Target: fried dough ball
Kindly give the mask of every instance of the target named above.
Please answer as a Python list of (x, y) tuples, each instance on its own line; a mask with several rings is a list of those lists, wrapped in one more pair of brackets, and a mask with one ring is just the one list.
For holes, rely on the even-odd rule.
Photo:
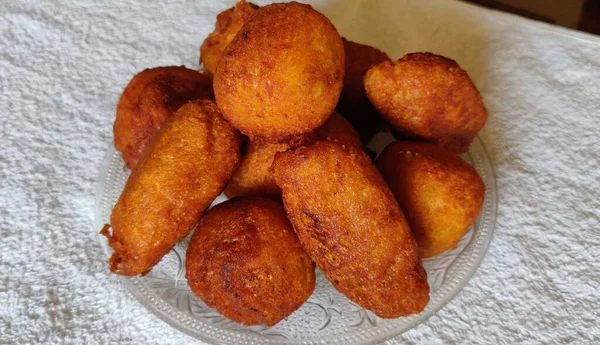
[(258, 196), (267, 197), (279, 200), (281, 197), (281, 191), (272, 178), (269, 171), (276, 153), (294, 149), (315, 140), (322, 140), (326, 139), (333, 140), (358, 147), (362, 146), (359, 136), (350, 124), (339, 113), (334, 113), (329, 119), (310, 136), (298, 136), (280, 143), (271, 143), (258, 140), (250, 142), (246, 155), (243, 157), (239, 167), (228, 184), (225, 190), (225, 194), (231, 198), (235, 196)]
[(234, 7), (218, 14), (215, 29), (203, 42), (200, 49), (200, 63), (203, 64), (205, 72), (210, 75), (214, 75), (219, 61), (223, 52), (247, 20), (259, 6), (257, 6), (244, 0), (239, 0)]
[(371, 68), (365, 78), (365, 86), (367, 94), (372, 103), (402, 136), (421, 138), (434, 143), (448, 150), (458, 153), (466, 152), (470, 144), (487, 120), (487, 111), (475, 86), (465, 71), (461, 69), (454, 60), (428, 53), (413, 53), (405, 56), (394, 63), (384, 62)]
[(344, 46), (345, 58), (345, 73), (342, 92), (336, 108), (358, 131), (364, 143), (368, 143), (373, 138), (375, 134), (385, 126), (385, 122), (380, 116), (375, 108), (368, 99), (365, 89), (364, 82), (364, 78), (369, 68), (382, 62), (390, 60), (388, 56), (383, 52), (373, 47), (353, 42), (342, 38)]
[[(130, 276), (147, 273), (178, 242), (187, 235), (199, 218), (201, 214), (221, 192), (237, 166), (240, 159), (240, 144), (239, 135), (223, 117), (215, 104), (207, 100), (194, 100), (182, 106), (171, 118), (167, 120), (135, 170), (131, 174), (119, 199), (111, 214), (111, 224), (106, 226), (101, 233), (106, 235), (114, 252), (109, 261), (111, 271), (120, 275)], [(107, 230), (112, 226), (112, 236)]]
[(217, 103), (228, 120), (237, 128), (252, 139), (265, 138), (272, 143), (290, 136), (308, 133), (322, 125), (333, 111), (340, 95), (344, 74), (344, 54), (342, 41), (335, 28), (326, 17), (309, 6), (292, 2), (280, 4), (273, 4), (257, 9), (226, 49), (222, 56), (214, 78), (214, 90)]
[(122, 153), (123, 160), (132, 171), (138, 163), (141, 157), (164, 122), (168, 118), (185, 103), (194, 99), (209, 99), (213, 98), (212, 83), (210, 77), (193, 70), (180, 66), (158, 67), (144, 70), (136, 75), (125, 88), (118, 102), (115, 121), (113, 130), (116, 149)]
[(258, 196), (276, 199), (280, 198), (281, 192), (270, 176), (269, 171), (276, 153), (286, 151), (291, 148), (301, 146), (305, 139), (303, 135), (290, 141), (286, 141), (281, 143), (272, 143), (261, 141), (250, 141), (246, 155), (242, 159), (240, 165), (229, 182), (224, 192), (227, 197), (232, 198), (236, 196)]
[(354, 302), (384, 318), (392, 318), (421, 312), (429, 301), (429, 288), (425, 271), (418, 256), (418, 248), (401, 210), (384, 180), (367, 155), (361, 149), (331, 141), (320, 141), (311, 146), (276, 154), (272, 169), (275, 181), (282, 190), (285, 210), (305, 250), (336, 288)]
[(313, 132), (313, 138), (316, 140), (323, 140), (327, 139), (354, 146), (358, 148), (362, 148), (363, 144), (358, 133), (354, 128), (343, 116), (336, 112), (334, 112), (324, 124)]
[(311, 296), (315, 286), (315, 273), (314, 264), (302, 248), (289, 222), (281, 205), (272, 200), (260, 198), (235, 198), (218, 205), (206, 212), (191, 239), (186, 256), (186, 277), (193, 292), (209, 306), (214, 308), (233, 321), (247, 325), (261, 324), (271, 326), (277, 323), (300, 307)]
[(455, 154), (429, 143), (419, 142), (395, 142), (387, 146), (378, 159), (377, 164), (405, 214), (419, 246), (420, 255), (424, 258), (434, 256), (454, 247), (474, 222), (481, 209), (485, 194), (485, 185), (475, 169)]

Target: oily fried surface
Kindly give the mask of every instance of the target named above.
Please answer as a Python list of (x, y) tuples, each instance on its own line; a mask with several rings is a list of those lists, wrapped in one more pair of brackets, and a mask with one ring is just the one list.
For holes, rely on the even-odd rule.
[(211, 80), (208, 76), (186, 68), (172, 66), (174, 67), (159, 67), (145, 70), (137, 74), (129, 83), (120, 97), (116, 112), (116, 117), (113, 130), (116, 149), (122, 153), (123, 160), (132, 171), (164, 122), (168, 118), (181, 106), (188, 101), (194, 99), (209, 99), (213, 97)]
[(364, 83), (364, 78), (369, 68), (382, 62), (390, 60), (388, 56), (383, 52), (373, 47), (353, 42), (342, 38), (344, 47), (345, 57), (345, 73), (342, 92), (336, 108), (358, 131), (364, 143), (368, 143), (378, 131), (384, 127), (385, 123), (369, 100), (366, 93)]
[(263, 138), (275, 142), (291, 135), (308, 133), (325, 122), (334, 109), (341, 91), (344, 74), (344, 53), (341, 38), (329, 20), (310, 6), (293, 3), (273, 4), (257, 9), (226, 49), (222, 56), (214, 78), (214, 90), (217, 103), (228, 120), (237, 128), (252, 139)]
[(225, 189), (225, 193), (228, 197), (241, 196), (259, 196), (272, 198), (278, 200), (281, 196), (281, 191), (270, 175), (270, 170), (274, 157), (277, 152), (282, 152), (299, 147), (316, 139), (319, 140), (326, 139), (333, 140), (358, 147), (362, 146), (359, 136), (350, 124), (339, 114), (334, 112), (326, 122), (311, 135), (306, 136), (297, 136), (290, 140), (278, 143), (271, 143), (259, 140), (250, 142), (248, 146), (248, 150), (246, 154), (242, 159), (240, 165)]
[(220, 313), (234, 321), (247, 325), (263, 324), (269, 326), (274, 325), (300, 307), (311, 295), (315, 286), (315, 275), (314, 264), (302, 248), (280, 204), (272, 200), (260, 198), (234, 198), (207, 211), (200, 221), (190, 242), (186, 256), (186, 277), (193, 292), (209, 306), (217, 309)]
[(336, 141), (343, 144), (346, 144), (361, 148), (363, 145), (359, 135), (352, 125), (341, 115), (335, 111), (323, 125), (314, 131), (313, 136), (316, 140), (324, 140), (326, 139)]
[(394, 142), (384, 149), (377, 161), (378, 166), (404, 212), (417, 241), (421, 256), (425, 258), (436, 255), (454, 247), (473, 223), (482, 206), (485, 193), (485, 185), (475, 170), (457, 155), (432, 144), (419, 142)]
[(229, 182), (225, 190), (226, 196), (230, 198), (237, 196), (261, 196), (276, 199), (280, 198), (281, 192), (270, 176), (269, 171), (276, 153), (286, 151), (290, 148), (290, 142), (276, 143), (272, 143), (260, 141), (251, 141), (248, 146), (248, 150), (246, 154), (242, 159), (241, 163)]
[(234, 7), (218, 14), (215, 29), (205, 40), (202, 44), (200, 50), (200, 62), (203, 66), (207, 74), (214, 75), (219, 61), (223, 52), (247, 20), (258, 6), (243, 0), (239, 0)]
[(131, 174), (121, 195), (111, 215), (112, 236), (104, 231), (114, 252), (109, 261), (111, 270), (116, 273), (129, 276), (146, 273), (179, 241), (187, 235), (202, 213), (222, 190), (237, 166), (240, 158), (240, 146), (239, 135), (222, 116), (214, 103), (207, 100), (194, 100), (181, 107), (165, 124), (135, 170)]
[(354, 302), (384, 318), (392, 318), (421, 312), (429, 300), (429, 289), (425, 272), (418, 256), (418, 250), (407, 223), (394, 197), (380, 174), (364, 152), (354, 147), (330, 141), (320, 141), (311, 146), (276, 154), (272, 169), (275, 180), (282, 190), (285, 210), (305, 250), (336, 288)]
[(457, 153), (466, 152), (471, 142), (486, 122), (487, 113), (477, 89), (465, 71), (461, 69), (455, 61), (429, 53), (412, 53), (394, 63), (384, 62), (370, 69), (365, 78), (365, 86), (367, 94), (372, 103), (397, 131), (409, 137), (418, 137), (437, 144), (442, 147)]

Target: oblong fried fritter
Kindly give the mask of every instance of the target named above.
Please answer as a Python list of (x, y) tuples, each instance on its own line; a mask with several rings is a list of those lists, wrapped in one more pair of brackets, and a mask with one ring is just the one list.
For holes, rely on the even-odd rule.
[(219, 61), (223, 52), (247, 20), (253, 13), (257, 6), (244, 0), (239, 0), (234, 7), (222, 12), (217, 15), (215, 30), (205, 39), (200, 48), (200, 63), (203, 64), (205, 72), (210, 75), (214, 75)]
[(248, 146), (248, 150), (246, 154), (242, 159), (240, 165), (229, 182), (225, 190), (225, 194), (231, 198), (235, 196), (258, 196), (276, 199), (280, 199), (281, 195), (281, 191), (272, 178), (269, 171), (276, 153), (294, 149), (315, 140), (322, 140), (327, 139), (358, 147), (362, 146), (359, 135), (348, 122), (339, 114), (334, 112), (326, 122), (311, 135), (303, 136), (297, 136), (291, 139), (278, 143), (272, 143), (259, 140), (251, 141)]
[(387, 146), (377, 160), (377, 165), (399, 203), (416, 238), (421, 256), (425, 258), (433, 256), (455, 247), (460, 239), (474, 222), (482, 206), (485, 194), (485, 186), (476, 170), (454, 153), (440, 148), (433, 144), (420, 142), (395, 142)]
[(470, 144), (487, 120), (487, 111), (483, 103), (479, 92), (465, 71), (453, 60), (429, 53), (412, 53), (395, 62), (384, 62), (371, 68), (365, 78), (365, 86), (367, 94), (372, 103), (394, 128), (403, 136), (420, 138), (434, 143), (448, 150), (458, 153), (466, 152)]
[(323, 124), (335, 108), (341, 91), (344, 74), (344, 54), (342, 41), (335, 28), (327, 18), (307, 5), (292, 3), (273, 4), (259, 8), (252, 15), (223, 53), (214, 78), (214, 90), (217, 103), (228, 120), (238, 129), (252, 139), (263, 138), (273, 142), (295, 135), (308, 133)]
[(122, 153), (123, 159), (129, 168), (133, 170), (154, 137), (166, 119), (170, 117), (183, 104), (194, 99), (209, 99), (213, 97), (211, 77), (181, 66), (148, 68), (134, 76), (122, 93), (117, 106), (115, 123), (113, 128), (115, 145), (116, 149)]
[(390, 60), (388, 56), (383, 52), (373, 47), (350, 41), (342, 38), (344, 46), (345, 58), (345, 73), (342, 91), (336, 108), (356, 129), (359, 133), (363, 142), (367, 145), (375, 134), (385, 126), (385, 122), (371, 103), (366, 94), (364, 83), (364, 78), (369, 68), (382, 62)]
[(305, 250), (336, 288), (354, 302), (383, 318), (392, 318), (417, 313), (423, 310), (429, 299), (429, 288), (425, 272), (418, 255), (417, 245), (399, 206), (382, 177), (366, 154), (355, 147), (330, 141), (320, 141), (311, 146), (276, 154), (272, 169), (275, 181), (282, 190), (285, 210)]
[(302, 248), (280, 204), (272, 200), (260, 198), (235, 198), (218, 205), (206, 212), (200, 221), (190, 241), (186, 256), (186, 277), (193, 292), (209, 306), (217, 309), (220, 313), (234, 321), (247, 325), (263, 324), (269, 326), (274, 325), (300, 307), (311, 295), (315, 286), (315, 275), (314, 264)]
[(201, 214), (221, 192), (237, 166), (240, 159), (240, 142), (239, 135), (223, 117), (215, 104), (207, 100), (196, 100), (183, 105), (164, 125), (135, 170), (131, 174), (121, 195), (111, 215), (112, 236), (107, 231), (108, 226), (102, 231), (107, 237), (114, 252), (109, 261), (111, 272), (129, 276), (146, 273), (179, 241), (189, 233)]

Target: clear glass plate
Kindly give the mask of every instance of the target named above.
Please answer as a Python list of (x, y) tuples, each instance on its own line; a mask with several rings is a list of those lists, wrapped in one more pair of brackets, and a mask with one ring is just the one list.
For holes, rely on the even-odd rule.
[[(461, 156), (478, 170), (486, 186), (486, 195), (482, 210), (474, 225), (455, 248), (424, 262), (431, 290), (429, 303), (424, 311), (416, 315), (394, 319), (383, 319), (351, 302), (331, 285), (317, 268), (317, 286), (312, 296), (300, 309), (273, 327), (253, 326), (243, 326), (229, 320), (207, 306), (192, 294), (185, 278), (185, 254), (189, 236), (175, 247), (149, 274), (143, 277), (121, 278), (123, 283), (142, 304), (168, 324), (209, 344), (300, 344), (304, 345), (321, 344), (325, 345), (374, 344), (393, 338), (422, 322), (439, 310), (455, 296), (475, 272), (485, 254), (492, 236), (496, 214), (496, 186), (491, 165), (481, 141), (476, 139), (467, 154)], [(108, 221), (112, 208), (120, 195), (129, 173), (119, 154), (111, 143), (100, 172), (96, 196), (96, 232)], [(382, 132), (368, 146), (379, 153), (383, 147), (394, 139), (388, 133)], [(108, 259), (111, 251), (104, 236), (97, 235)], [(227, 199), (221, 194), (212, 205)]]

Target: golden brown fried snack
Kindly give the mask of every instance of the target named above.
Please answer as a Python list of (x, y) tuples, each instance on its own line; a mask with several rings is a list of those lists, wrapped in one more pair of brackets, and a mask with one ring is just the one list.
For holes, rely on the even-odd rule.
[(219, 61), (223, 52), (247, 20), (259, 6), (257, 6), (244, 0), (239, 0), (234, 7), (218, 14), (215, 29), (204, 41), (200, 49), (200, 62), (203, 66), (207, 74), (214, 75)]
[(371, 68), (365, 78), (365, 86), (368, 97), (379, 111), (401, 135), (421, 138), (434, 143), (448, 150), (458, 153), (466, 152), (470, 144), (487, 120), (487, 111), (475, 86), (465, 71), (461, 69), (454, 60), (428, 53), (413, 53), (405, 56), (395, 63), (385, 62)]
[(373, 47), (353, 42), (342, 38), (344, 46), (345, 58), (345, 73), (342, 92), (336, 108), (358, 131), (364, 143), (368, 143), (378, 131), (384, 127), (385, 123), (369, 100), (366, 93), (364, 83), (364, 78), (369, 68), (382, 62), (390, 60), (388, 56), (383, 52)]
[(248, 146), (248, 150), (245, 156), (243, 157), (239, 166), (229, 182), (224, 192), (227, 197), (232, 198), (236, 196), (260, 196), (275, 199), (279, 199), (281, 195), (281, 191), (272, 179), (269, 173), (270, 168), (276, 153), (286, 151), (291, 148), (300, 146), (304, 139), (302, 136), (291, 141), (287, 141), (280, 143), (272, 143), (260, 141), (251, 141)]
[(404, 212), (418, 243), (421, 256), (425, 258), (436, 255), (454, 247), (473, 223), (482, 206), (485, 193), (485, 185), (475, 170), (457, 155), (432, 144), (420, 142), (395, 142), (387, 146), (378, 159), (377, 164)]
[[(239, 135), (223, 117), (215, 104), (207, 100), (196, 100), (188, 103), (180, 108), (163, 126), (137, 167), (131, 174), (121, 195), (111, 215), (111, 225), (107, 225), (101, 232), (106, 235), (114, 252), (109, 261), (112, 272), (128, 276), (146, 273), (179, 241), (189, 233), (201, 214), (221, 192), (237, 166), (240, 158), (240, 144)], [(107, 232), (108, 227), (112, 227), (112, 236)]]
[(418, 255), (418, 248), (399, 206), (384, 180), (367, 155), (358, 148), (329, 141), (320, 141), (311, 146), (276, 154), (272, 169), (276, 183), (282, 188), (285, 210), (305, 250), (336, 288), (354, 302), (383, 318), (392, 318), (421, 312), (429, 300), (429, 289), (425, 272)]
[(326, 139), (331, 140), (361, 148), (363, 144), (358, 133), (348, 121), (343, 116), (336, 112), (334, 112), (324, 124), (313, 132), (313, 138), (316, 140), (324, 140)]
[(170, 117), (177, 109), (190, 100), (197, 99), (209, 99), (213, 97), (211, 78), (189, 68), (172, 66), (147, 69), (137, 74), (129, 83), (121, 95), (116, 112), (116, 117), (113, 130), (116, 149), (122, 153), (123, 160), (132, 171), (166, 119)]
[(216, 309), (225, 316), (236, 322), (248, 325), (262, 324), (271, 326), (277, 323), (300, 307), (311, 295), (315, 286), (315, 275), (314, 264), (303, 250), (281, 205), (272, 200), (260, 198), (235, 198), (218, 205), (208, 211), (200, 221), (189, 245), (186, 256), (186, 277), (193, 292), (209, 306)]
[(290, 136), (308, 133), (323, 124), (335, 108), (341, 91), (344, 74), (344, 54), (341, 38), (329, 20), (310, 6), (292, 2), (281, 4), (273, 4), (257, 9), (226, 49), (222, 56), (214, 78), (214, 90), (217, 103), (228, 120), (237, 128), (252, 139), (265, 138), (272, 143)]
[(298, 136), (280, 143), (271, 143), (258, 140), (250, 142), (246, 155), (243, 157), (239, 167), (228, 184), (225, 190), (225, 194), (231, 198), (235, 196), (259, 196), (280, 199), (281, 195), (281, 191), (272, 178), (269, 171), (275, 155), (278, 152), (283, 152), (307, 144), (312, 141), (327, 139), (358, 147), (362, 146), (359, 136), (349, 123), (340, 115), (334, 112), (328, 120), (311, 135), (307, 136)]

